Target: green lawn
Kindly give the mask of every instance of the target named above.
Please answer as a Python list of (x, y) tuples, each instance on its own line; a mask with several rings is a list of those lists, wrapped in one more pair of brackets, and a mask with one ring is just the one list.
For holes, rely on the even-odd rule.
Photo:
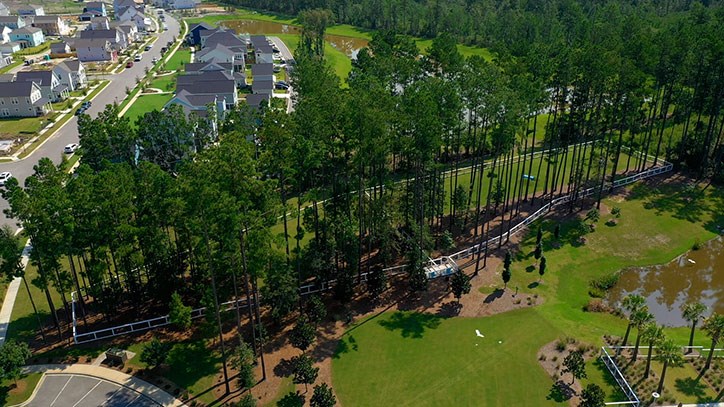
[(166, 64), (165, 69), (171, 71), (179, 70), (183, 70), (184, 64), (189, 63), (191, 56), (191, 51), (187, 48), (179, 48), (177, 52), (172, 56)]
[(149, 86), (151, 88), (161, 89), (163, 91), (167, 92), (171, 91), (171, 92), (175, 90), (175, 79), (176, 75), (172, 74), (170, 75), (166, 75), (158, 77), (151, 82)]
[(32, 373), (27, 375), (23, 375), (17, 382), (17, 384), (13, 381), (8, 379), (4, 380), (0, 383), (0, 404), (6, 406), (10, 406), (22, 403), (29, 399), (43, 374), (41, 373)]
[[(696, 239), (706, 240), (716, 236), (715, 225), (724, 223), (724, 193), (715, 189), (694, 197), (671, 188), (652, 189), (639, 184), (631, 187), (631, 198), (626, 201), (606, 199), (604, 205), (621, 207), (622, 215), (617, 226), (610, 227), (603, 224), (611, 216), (604, 212), (595, 232), (588, 235), (585, 246), (573, 246), (569, 223), (564, 224), (560, 249), (553, 248), (553, 221), (544, 221), (544, 253), (548, 261), (548, 270), (539, 285), (539, 274), (525, 271), (535, 261), (532, 257), (536, 232), (532, 232), (517, 246), (510, 287), (517, 287), (527, 295), (538, 293), (544, 300), (543, 305), (484, 318), (465, 318), (443, 319), (428, 314), (390, 313), (369, 320), (347, 331), (333, 362), (334, 388), (343, 404), (366, 405), (507, 405), (513, 400), (544, 406), (552, 381), (539, 366), (535, 354), (541, 346), (559, 336), (569, 336), (600, 347), (603, 334), (624, 335), (625, 320), (607, 314), (583, 312), (583, 307), (588, 301), (589, 280), (615, 272), (626, 266), (665, 263), (690, 248)], [(683, 402), (696, 402), (699, 398), (684, 393), (692, 391), (686, 379), (693, 372), (673, 373), (668, 384)], [(607, 374), (595, 365), (589, 365), (590, 380), (603, 385), (611, 399), (615, 391)], [(666, 335), (683, 345), (687, 340), (688, 328), (666, 328)], [(695, 340), (705, 346), (709, 339), (700, 333)], [(473, 332), (477, 328), (487, 336), (479, 341)], [(502, 280), (489, 287), (489, 291), (502, 286)], [(483, 273), (499, 273), (501, 270), (484, 270)]]
[(124, 115), (129, 118), (131, 122), (135, 125), (136, 119), (142, 116), (147, 112), (154, 110), (161, 110), (168, 101), (172, 99), (173, 94), (159, 94), (157, 95), (143, 95), (139, 96), (130, 108), (126, 112)]
[(18, 118), (0, 119), (0, 139), (16, 138), (18, 135), (26, 137), (29, 137), (38, 132), (42, 127), (48, 123), (46, 117), (32, 117), (30, 118)]
[[(352, 68), (351, 60), (342, 52), (334, 48), (329, 42), (325, 42), (325, 57), (339, 78), (344, 82), (348, 76)], [(293, 34), (274, 34), (274, 36), (279, 37), (287, 46), (292, 53), (295, 51), (299, 44), (300, 36)]]
[(10, 64), (2, 68), (0, 68), (0, 74), (2, 74), (8, 72), (14, 68), (23, 64), (23, 59), (19, 58)]

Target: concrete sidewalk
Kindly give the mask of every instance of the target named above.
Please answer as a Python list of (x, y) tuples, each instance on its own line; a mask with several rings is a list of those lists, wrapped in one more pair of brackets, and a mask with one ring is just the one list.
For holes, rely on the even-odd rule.
[(188, 407), (182, 402), (163, 390), (143, 380), (119, 371), (100, 366), (95, 366), (83, 364), (66, 365), (58, 364), (46, 364), (44, 365), (31, 365), (23, 368), (23, 373), (46, 373), (65, 374), (84, 375), (109, 381), (131, 389), (139, 393), (164, 406), (175, 407)]
[[(16, 298), (21, 282), (21, 278), (14, 278), (10, 283), (7, 289), (0, 313), (0, 346), (4, 343)], [(29, 259), (29, 254), (31, 247), (29, 239), (23, 251), (21, 262), (23, 269), (26, 269)], [(16, 234), (22, 230), (22, 228), (16, 231)]]

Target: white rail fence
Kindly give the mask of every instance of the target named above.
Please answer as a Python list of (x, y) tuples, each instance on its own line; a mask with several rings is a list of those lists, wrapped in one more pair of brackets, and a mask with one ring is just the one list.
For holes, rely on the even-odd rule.
[[(496, 243), (501, 239), (505, 239), (519, 232), (536, 220), (544, 216), (557, 206), (567, 203), (574, 199), (580, 199), (594, 194), (599, 191), (599, 187), (594, 187), (581, 191), (577, 191), (572, 194), (557, 198), (552, 200), (514, 226), (507, 232), (449, 255), (430, 260), (426, 268), (426, 274), (430, 279), (449, 275), (458, 269), (457, 261), (472, 256), (492, 244)], [(72, 304), (73, 312), (73, 333), (74, 343), (80, 344), (161, 327), (171, 324), (168, 315), (84, 333), (77, 333), (75, 313), (75, 300)], [(604, 183), (603, 190), (620, 187), (673, 170), (673, 164), (660, 160), (665, 164), (660, 167), (654, 167), (631, 176), (618, 179), (612, 183)], [(299, 287), (302, 296), (329, 290), (334, 286), (335, 280), (316, 282)], [(389, 276), (402, 274), (406, 271), (407, 265), (403, 264), (382, 269)], [(205, 314), (205, 308), (192, 309), (192, 318), (199, 318)], [(234, 309), (234, 300), (219, 305), (225, 310)], [(369, 273), (365, 272), (359, 275), (361, 281), (366, 281)], [(245, 300), (237, 300), (240, 308), (248, 306)], [(646, 160), (652, 161), (649, 155)]]
[(605, 403), (608, 405), (630, 405), (637, 407), (640, 405), (640, 401), (636, 393), (632, 389), (622, 373), (619, 370), (615, 361), (607, 351), (605, 347), (601, 347), (602, 352), (601, 359), (602, 360), (628, 400), (623, 402)]

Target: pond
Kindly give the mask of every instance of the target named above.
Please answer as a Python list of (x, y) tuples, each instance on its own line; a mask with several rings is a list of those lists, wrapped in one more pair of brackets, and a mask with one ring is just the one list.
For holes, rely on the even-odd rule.
[(618, 306), (626, 295), (634, 293), (645, 297), (649, 308), (659, 324), (670, 326), (684, 326), (688, 324), (681, 316), (681, 307), (688, 302), (700, 302), (708, 307), (709, 311), (724, 313), (724, 240), (721, 236), (701, 246), (700, 250), (692, 251), (680, 256), (668, 264), (627, 269), (622, 272), (619, 282), (611, 291), (609, 298), (610, 304)]
[[(239, 34), (246, 33), (254, 35), (259, 34), (271, 35), (276, 34), (301, 34), (301, 27), (273, 22), (252, 20), (229, 20), (221, 22), (222, 26), (232, 29)], [(325, 38), (334, 48), (344, 53), (351, 58), (355, 57), (358, 51), (362, 48), (367, 47), (368, 41), (364, 39), (326, 34)]]

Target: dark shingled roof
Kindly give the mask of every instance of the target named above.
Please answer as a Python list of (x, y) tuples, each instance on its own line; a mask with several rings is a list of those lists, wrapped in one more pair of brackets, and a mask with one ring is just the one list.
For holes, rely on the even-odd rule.
[(274, 74), (273, 69), (273, 64), (271, 63), (264, 63), (262, 64), (256, 64), (252, 65), (252, 76), (272, 75)]
[(210, 80), (208, 81), (195, 81), (191, 83), (187, 83), (177, 82), (176, 91), (177, 94), (183, 90), (185, 90), (192, 94), (198, 95), (226, 93), (236, 93), (236, 88), (234, 80)]
[(16, 81), (20, 82), (31, 81), (38, 83), (38, 85), (43, 86), (48, 86), (52, 83), (52, 79), (53, 75), (52, 71), (30, 71), (26, 72), (18, 72), (16, 77)]
[(33, 82), (28, 81), (24, 81), (20, 82), (16, 81), (17, 82), (0, 82), (0, 97), (26, 97), (30, 96), (33, 86)]
[(246, 96), (246, 103), (251, 106), (253, 107), (257, 107), (261, 105), (263, 101), (264, 102), (268, 103), (269, 99), (269, 95), (267, 94), (251, 94)]
[(273, 90), (274, 86), (273, 81), (271, 80), (253, 80), (252, 87), (252, 91), (255, 93), (259, 91)]
[(181, 75), (177, 77), (177, 84), (187, 85), (188, 84), (192, 84), (198, 82), (220, 81), (227, 80), (233, 80), (233, 76), (225, 72), (221, 71), (208, 71), (201, 74), (187, 75)]

